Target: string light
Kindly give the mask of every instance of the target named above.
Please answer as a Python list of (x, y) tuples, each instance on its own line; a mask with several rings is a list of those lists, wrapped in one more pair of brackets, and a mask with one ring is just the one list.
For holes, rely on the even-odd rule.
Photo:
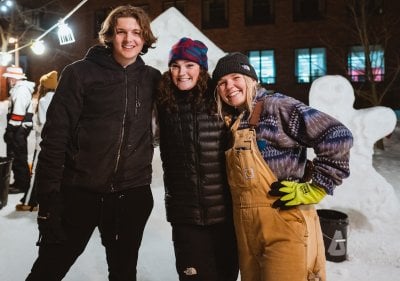
[[(77, 10), (84, 4), (89, 0), (82, 0), (76, 7), (56, 24), (47, 30), (40, 36), (31, 42), (13, 50), (8, 51), (9, 55), (10, 54), (20, 51), (19, 50), (30, 46), (32, 50), (35, 54), (43, 54), (45, 50), (45, 46), (43, 41), (41, 39), (49, 33), (58, 26), (59, 30), (58, 34), (60, 43), (62, 45), (70, 43), (75, 42), (74, 36), (71, 29), (65, 24), (65, 20), (71, 16)], [(1, 0), (0, 4), (1, 3), (6, 2), (13, 2), (8, 0)], [(1, 5), (0, 8), (1, 10)]]
[(72, 31), (68, 26), (67, 24), (62, 21), (60, 21), (58, 25), (58, 36), (60, 45), (70, 44), (71, 43), (75, 42), (75, 40), (74, 35)]
[(32, 51), (37, 55), (41, 55), (45, 52), (46, 48), (42, 40), (38, 40), (40, 41), (34, 41), (31, 46)]
[(0, 5), (0, 11), (4, 13), (7, 13), (14, 4), (13, 1), (9, 0), (1, 0)]

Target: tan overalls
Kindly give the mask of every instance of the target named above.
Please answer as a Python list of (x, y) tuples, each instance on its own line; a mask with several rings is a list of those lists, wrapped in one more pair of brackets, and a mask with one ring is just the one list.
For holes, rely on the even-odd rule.
[(314, 205), (303, 205), (287, 210), (274, 209), (270, 205), (279, 198), (268, 196), (271, 183), (276, 181), (276, 177), (265, 162), (257, 146), (255, 129), (247, 129), (237, 130), (241, 118), (238, 118), (231, 128), (233, 140), (233, 147), (226, 151), (226, 159), (228, 179), (232, 196), (235, 228), (238, 246), (241, 277), (241, 281), (326, 281), (324, 244), (318, 216)]

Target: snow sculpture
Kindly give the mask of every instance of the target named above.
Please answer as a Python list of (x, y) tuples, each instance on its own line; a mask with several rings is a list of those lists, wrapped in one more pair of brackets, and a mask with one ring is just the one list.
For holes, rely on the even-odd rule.
[(226, 54), (218, 47), (181, 13), (176, 8), (171, 7), (156, 18), (151, 23), (151, 27), (153, 32), (157, 38), (156, 47), (153, 49), (149, 49), (148, 53), (143, 56), (144, 61), (148, 64), (158, 69), (162, 72), (166, 71), (168, 67), (167, 63), (170, 48), (182, 37), (188, 37), (194, 40), (201, 40), (208, 48), (208, 60), (209, 72), (212, 72), (219, 58), (220, 58)]
[(351, 220), (361, 228), (371, 229), (370, 223), (376, 224), (393, 221), (393, 216), (400, 213), (400, 205), (393, 188), (375, 169), (372, 164), (373, 146), (376, 141), (388, 135), (394, 130), (397, 120), (394, 111), (388, 107), (378, 106), (357, 110), (352, 107), (355, 99), (353, 87), (346, 78), (338, 75), (329, 75), (317, 79), (312, 83), (309, 95), (310, 106), (329, 114), (339, 120), (349, 128), (353, 134), (354, 140), (354, 145), (350, 153), (350, 167), (351, 175), (335, 191), (334, 196), (328, 196), (319, 204), (318, 208), (335, 208), (340, 209), (349, 214)]

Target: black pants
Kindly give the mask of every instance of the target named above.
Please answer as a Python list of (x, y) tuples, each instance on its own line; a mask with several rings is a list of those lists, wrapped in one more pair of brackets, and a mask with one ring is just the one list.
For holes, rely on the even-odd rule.
[(79, 190), (69, 190), (63, 193), (65, 200), (65, 210), (63, 216), (63, 226), (67, 236), (67, 241), (59, 245), (43, 245), (39, 247), (39, 255), (33, 266), (29, 275), (26, 280), (33, 281), (57, 281), (62, 279), (79, 256), (84, 250), (95, 228), (99, 227), (102, 243), (105, 248), (109, 273), (109, 281), (136, 281), (136, 269), (139, 249), (142, 239), (143, 231), (153, 207), (153, 199), (150, 186), (133, 188), (124, 192), (106, 195), (101, 195)]
[(172, 229), (174, 246), (176, 261), (176, 267), (180, 281), (187, 281), (191, 280), (202, 281), (237, 281), (239, 269), (238, 262), (238, 256), (234, 228), (232, 223), (221, 223), (209, 226), (202, 226), (182, 224), (173, 224)]
[(30, 172), (28, 162), (28, 158), (27, 139), (31, 129), (25, 128), (18, 126), (13, 133), (9, 138), (5, 137), (7, 145), (7, 157), (13, 158), (12, 167), (15, 182), (15, 186), (24, 192), (28, 191), (30, 184)]

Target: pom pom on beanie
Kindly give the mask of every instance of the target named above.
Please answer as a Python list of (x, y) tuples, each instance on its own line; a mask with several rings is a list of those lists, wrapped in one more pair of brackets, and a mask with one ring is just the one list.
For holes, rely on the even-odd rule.
[(191, 39), (186, 37), (183, 37), (175, 44), (172, 47), (169, 54), (168, 67), (173, 62), (177, 60), (186, 60), (194, 62), (198, 64), (207, 71), (208, 69), (208, 62), (207, 53), (208, 49), (204, 43), (200, 41)]

